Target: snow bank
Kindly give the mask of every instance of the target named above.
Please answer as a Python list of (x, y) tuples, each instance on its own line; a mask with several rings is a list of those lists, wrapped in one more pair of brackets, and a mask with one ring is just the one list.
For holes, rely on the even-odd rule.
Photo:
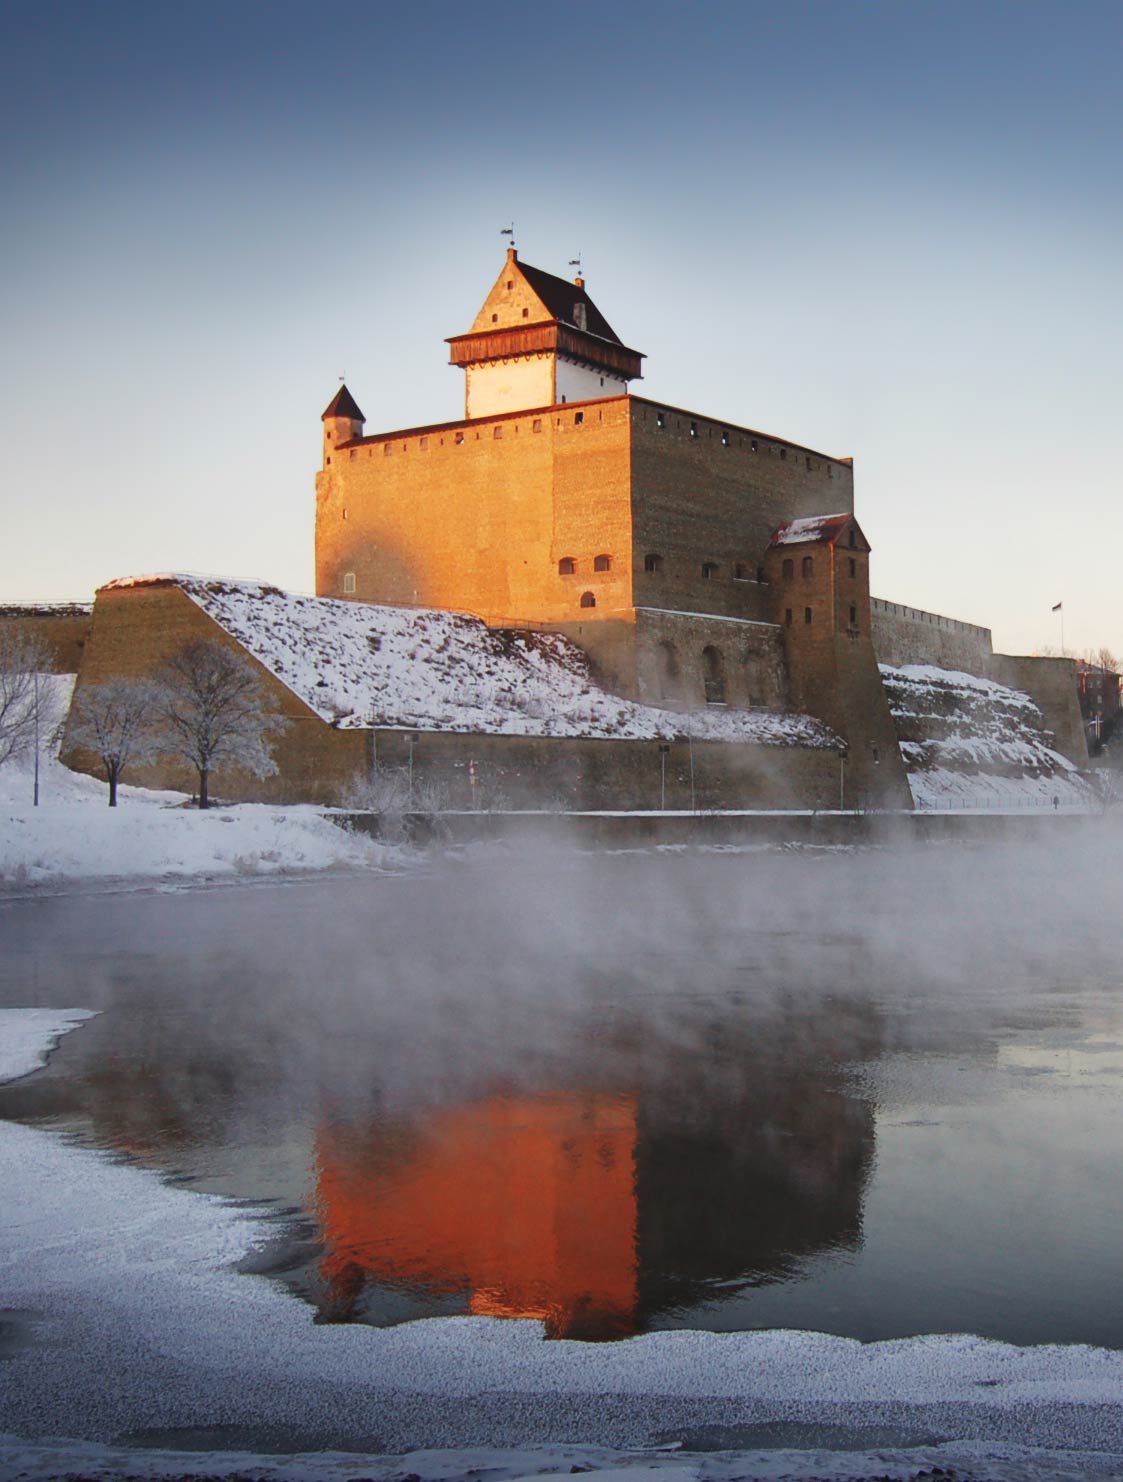
[(177, 586), (324, 720), (344, 728), (388, 727), (528, 736), (652, 739), (679, 736), (770, 745), (832, 746), (836, 739), (822, 723), (803, 715), (715, 708), (683, 714), (635, 704), (601, 690), (591, 682), (585, 652), (560, 634), (493, 630), (476, 618), (447, 611), (401, 608), (289, 594), (271, 586), (178, 575), (115, 580), (107, 589), (156, 583)]
[(0, 1083), (18, 1079), (42, 1067), (62, 1036), (89, 1018), (94, 1017), (94, 1011), (21, 1008), (17, 1009), (0, 1009)]
[(1086, 808), (1091, 800), (1088, 787), (1071, 762), (1053, 748), (1039, 708), (1027, 694), (965, 672), (918, 664), (899, 667), (880, 665), (881, 673), (916, 805), (996, 808), (1051, 806), (1055, 797), (1062, 806)]
[[(23, 757), (0, 768), (0, 884), (11, 886), (67, 879), (271, 874), (342, 867), (365, 868), (389, 865), (397, 856), (384, 846), (334, 826), (310, 806), (271, 806), (250, 804), (199, 811), (184, 807), (185, 795), (121, 786), (118, 808), (109, 810), (107, 784), (62, 766), (49, 746), (40, 758), (40, 807), (33, 806), (33, 757)], [(75, 676), (42, 676), (56, 714), (65, 715)]]

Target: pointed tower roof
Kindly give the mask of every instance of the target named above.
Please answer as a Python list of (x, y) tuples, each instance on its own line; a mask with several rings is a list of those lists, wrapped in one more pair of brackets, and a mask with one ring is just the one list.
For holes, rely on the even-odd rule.
[(325, 420), (333, 417), (346, 418), (365, 423), (365, 417), (345, 384), (343, 384), (323, 413), (321, 420)]
[(627, 379), (640, 377), (643, 354), (625, 346), (587, 293), (583, 277), (570, 281), (519, 261), (516, 250), (510, 248), (500, 274), (480, 310), (468, 334), (450, 337), (450, 363), (462, 366), (483, 361), (553, 353)]

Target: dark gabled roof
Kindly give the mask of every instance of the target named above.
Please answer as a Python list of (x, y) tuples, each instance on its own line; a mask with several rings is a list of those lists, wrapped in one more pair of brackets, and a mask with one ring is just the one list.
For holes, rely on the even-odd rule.
[(349, 418), (361, 422), (365, 422), (365, 417), (344, 383), (339, 390), (322, 415), (321, 421), (331, 417)]
[(584, 327), (588, 333), (618, 344), (622, 343), (583, 287), (520, 261), (517, 266), (530, 286), (543, 302), (552, 317), (564, 323), (578, 328), (574, 314), (575, 305), (582, 303), (585, 307), (586, 322)]

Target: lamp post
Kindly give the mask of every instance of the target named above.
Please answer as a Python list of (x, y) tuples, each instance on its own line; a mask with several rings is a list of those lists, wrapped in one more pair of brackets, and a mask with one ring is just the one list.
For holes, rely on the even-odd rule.
[(665, 812), (666, 780), (666, 770), (667, 756), (671, 748), (668, 743), (660, 743), (659, 749), (661, 768), (661, 797), (660, 810)]
[(849, 754), (848, 744), (844, 743), (839, 746), (838, 751), (840, 770), (840, 811), (845, 811), (845, 768)]
[(39, 807), (40, 776), (39, 701), (39, 675), (37, 667), (33, 678), (34, 692), (33, 696), (34, 716), (34, 767), (33, 806)]

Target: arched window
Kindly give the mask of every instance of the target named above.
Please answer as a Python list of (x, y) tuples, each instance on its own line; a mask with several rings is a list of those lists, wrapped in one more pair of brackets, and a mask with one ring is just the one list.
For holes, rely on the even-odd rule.
[(725, 692), (724, 669), (722, 657), (718, 649), (708, 644), (702, 651), (705, 700), (707, 704), (725, 704)]
[(788, 580), (792, 579), (794, 572), (794, 564), (792, 558), (785, 558), (782, 564), (782, 575), (783, 579)]
[(806, 578), (813, 576), (813, 558), (809, 555), (802, 558), (801, 568), (802, 576)]
[(594, 557), (594, 572), (606, 572), (610, 570), (611, 566), (611, 557), (606, 554), (599, 554)]
[(660, 572), (663, 566), (663, 559), (661, 555), (653, 553), (647, 553), (644, 559), (644, 570), (646, 573), (653, 574)]
[(590, 591), (586, 591), (580, 596), (580, 608), (594, 608), (596, 605), (596, 599), (594, 594)]
[(558, 565), (558, 574), (565, 576), (575, 574), (577, 569), (576, 560), (570, 557), (560, 558)]
[(346, 572), (343, 577), (343, 591), (344, 595), (354, 595), (356, 591), (356, 577), (354, 572)]

